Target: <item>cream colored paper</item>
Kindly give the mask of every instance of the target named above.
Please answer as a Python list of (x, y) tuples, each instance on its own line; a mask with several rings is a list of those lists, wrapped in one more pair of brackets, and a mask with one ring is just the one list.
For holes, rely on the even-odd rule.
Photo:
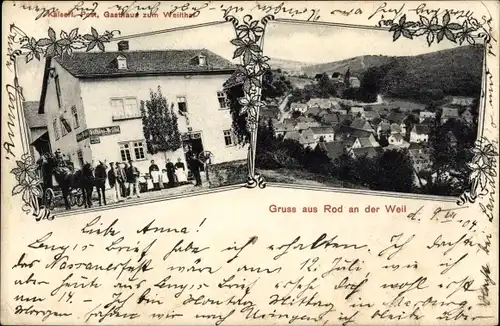
[[(248, 13), (258, 20), (268, 14), (287, 21), (296, 35), (271, 34), (278, 22), (268, 22), (269, 38), (264, 37), (263, 51), (276, 51), (281, 47), (297, 52), (297, 57), (304, 57), (319, 43), (302, 35), (298, 22), (338, 23), (337, 45), (323, 45), (337, 51), (366, 53), (367, 48), (384, 48), (378, 43), (366, 44), (366, 37), (356, 33), (374, 33), (373, 39), (379, 40), (378, 32), (343, 29), (342, 24), (375, 26), (379, 20), (406, 15), (414, 21), (431, 10), (450, 11), (457, 17), (471, 15), (483, 23), (491, 38), (483, 86), (484, 104), (480, 125), (484, 127), (483, 135), (498, 149), (498, 2), (342, 2), (334, 3), (312, 2), (226, 2), (188, 3), (186, 12), (200, 12), (193, 18), (166, 18), (161, 16), (175, 7), (181, 13), (184, 2), (132, 3), (128, 5), (157, 8), (160, 18), (140, 18), (133, 24), (124, 18), (104, 19), (103, 14), (118, 3), (56, 2), (3, 2), (2, 185), (1, 324), (92, 324), (126, 325), (144, 324), (263, 325), (496, 325), (498, 321), (498, 152), (494, 158), (492, 181), (483, 188), (489, 191), (475, 201), (457, 205), (458, 198), (318, 187), (314, 184), (304, 185), (268, 183), (264, 189), (256, 187), (248, 189), (239, 185), (208, 189), (167, 198), (153, 198), (138, 204), (131, 202), (122, 206), (54, 213), (55, 217), (44, 218), (44, 211), (35, 216), (24, 205), (21, 195), (10, 195), (17, 181), (11, 171), (23, 154), (22, 134), (14, 98), (14, 66), (5, 66), (14, 47), (11, 37), (19, 37), (13, 23), (27, 35), (43, 39), (48, 28), (70, 31), (77, 27), (85, 34), (94, 26), (101, 33), (107, 30), (120, 30), (122, 36), (207, 23), (205, 27), (147, 35), (129, 40), (132, 46), (152, 48), (208, 45), (226, 58), (231, 58), (235, 48), (229, 41), (235, 36), (232, 24), (208, 26), (210, 22), (224, 21), (224, 15), (233, 15), (240, 20)], [(25, 99), (37, 99), (44, 64), (28, 66), (19, 57), (17, 71)], [(68, 10), (76, 5), (97, 8), (100, 18), (35, 18), (52, 7)], [(388, 46), (413, 49), (417, 53), (426, 41), (404, 39), (393, 44), (391, 33), (385, 30)], [(303, 208), (317, 208), (317, 213), (304, 213)]]

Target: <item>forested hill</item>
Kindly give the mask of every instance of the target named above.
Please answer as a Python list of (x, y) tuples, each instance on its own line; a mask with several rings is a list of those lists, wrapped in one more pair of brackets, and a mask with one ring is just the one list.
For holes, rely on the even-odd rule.
[(443, 94), (450, 95), (476, 96), (480, 93), (483, 55), (483, 48), (475, 46), (464, 46), (445, 50), (414, 56), (391, 57), (387, 56), (362, 56), (340, 61), (305, 67), (303, 71), (310, 75), (326, 72), (330, 77), (333, 72), (345, 73), (350, 68), (351, 75), (359, 77), (362, 82), (370, 74), (370, 84), (377, 83), (378, 92), (396, 97), (411, 98), (424, 98), (431, 94), (437, 97)]
[(438, 93), (442, 92), (447, 95), (476, 96), (480, 94), (481, 86), (483, 55), (483, 47), (464, 46), (458, 48), (447, 50), (411, 57), (398, 57), (391, 61), (386, 67), (386, 72), (381, 81), (381, 92), (394, 96), (407, 97), (413, 97), (424, 92), (433, 93)]

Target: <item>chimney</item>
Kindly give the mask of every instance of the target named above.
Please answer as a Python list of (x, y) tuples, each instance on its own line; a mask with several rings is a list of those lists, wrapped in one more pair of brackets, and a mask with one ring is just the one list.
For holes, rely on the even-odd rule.
[(129, 50), (129, 42), (127, 41), (121, 41), (119, 42), (118, 43), (118, 51), (125, 51)]

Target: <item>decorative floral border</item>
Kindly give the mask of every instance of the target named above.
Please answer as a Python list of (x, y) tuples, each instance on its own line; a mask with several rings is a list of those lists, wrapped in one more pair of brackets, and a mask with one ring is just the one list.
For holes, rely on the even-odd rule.
[(271, 68), (268, 63), (269, 57), (263, 55), (263, 45), (265, 29), (268, 22), (274, 19), (274, 16), (268, 15), (259, 20), (253, 20), (252, 15), (245, 15), (241, 22), (233, 16), (227, 16), (225, 20), (232, 23), (235, 29), (236, 37), (229, 42), (237, 47), (233, 55), (233, 59), (240, 58), (241, 62), (234, 76), (234, 78), (243, 80), (243, 88), (244, 96), (238, 100), (242, 107), (240, 111), (240, 115), (246, 115), (246, 120), (247, 128), (250, 133), (250, 145), (248, 157), (248, 163), (249, 175), (247, 181), (247, 187), (252, 188), (258, 187), (262, 189), (267, 186), (263, 177), (255, 172), (255, 162), (257, 146), (257, 133), (260, 108), (267, 104), (261, 99), (262, 83), (262, 78), (264, 73)]

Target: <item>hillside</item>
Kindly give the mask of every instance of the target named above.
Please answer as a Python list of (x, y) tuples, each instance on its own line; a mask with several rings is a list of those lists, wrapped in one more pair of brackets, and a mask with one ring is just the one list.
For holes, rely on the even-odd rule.
[(312, 77), (319, 73), (325, 72), (331, 76), (333, 72), (339, 72), (345, 74), (348, 68), (355, 75), (364, 73), (368, 68), (373, 67), (381, 66), (389, 63), (393, 58), (388, 56), (366, 55), (368, 56), (361, 56), (347, 59), (339, 61), (320, 64), (307, 66), (302, 68), (302, 72)]
[(333, 72), (345, 73), (349, 68), (352, 75), (360, 78), (362, 84), (368, 82), (371, 86), (376, 88), (369, 91), (395, 97), (418, 99), (427, 101), (432, 98), (440, 98), (444, 95), (478, 96), (480, 92), (482, 72), (483, 48), (474, 46), (464, 46), (445, 50), (414, 56), (402, 56), (396, 57), (371, 55), (356, 57), (340, 61), (308, 66), (302, 68), (307, 75), (312, 76), (318, 73), (326, 72), (330, 77)]
[(284, 71), (286, 71), (290, 73), (295, 73), (297, 74), (301, 72), (303, 67), (311, 66), (310, 65), (310, 63), (308, 63), (297, 61), (288, 60), (276, 58), (270, 58), (269, 62), (268, 63), (272, 69), (280, 69)]
[(457, 48), (411, 57), (396, 57), (387, 67), (387, 72), (381, 81), (381, 91), (386, 94), (395, 96), (406, 97), (414, 97), (426, 91), (432, 93), (442, 93), (449, 95), (478, 96), (481, 89), (482, 68), (483, 60), (483, 47), (464, 46)]

